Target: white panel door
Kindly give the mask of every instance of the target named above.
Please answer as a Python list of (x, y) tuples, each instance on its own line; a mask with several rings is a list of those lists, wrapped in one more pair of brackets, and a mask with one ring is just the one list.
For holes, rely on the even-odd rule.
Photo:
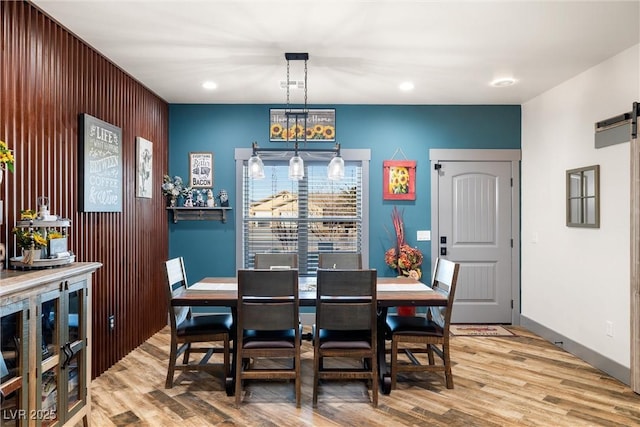
[(511, 204), (511, 162), (464, 162), (440, 162), (438, 173), (438, 229), (439, 255), (461, 264), (452, 316), (455, 323), (512, 323), (512, 296), (511, 271), (512, 267)]

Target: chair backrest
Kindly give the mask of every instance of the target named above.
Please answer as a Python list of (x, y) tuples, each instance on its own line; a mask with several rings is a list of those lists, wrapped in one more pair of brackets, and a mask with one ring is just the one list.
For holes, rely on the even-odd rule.
[(294, 253), (256, 253), (254, 260), (254, 269), (283, 269), (286, 267), (293, 269), (298, 268), (298, 256)]
[(377, 273), (375, 269), (356, 270), (336, 269), (318, 269), (317, 276), (316, 327), (320, 329), (337, 330), (370, 330), (375, 331), (377, 311), (376, 284), (377, 280)]
[(238, 328), (238, 336), (242, 336), (243, 330), (282, 330), (297, 329), (299, 312), (298, 273), (297, 269), (282, 270), (254, 269), (250, 270), (238, 270), (238, 302), (237, 306)]
[(182, 257), (179, 257), (165, 261), (167, 282), (167, 293), (169, 316), (171, 325), (173, 330), (190, 315), (190, 307), (171, 307), (171, 301), (172, 297), (187, 287), (187, 279), (184, 265), (184, 261)]
[(318, 268), (325, 269), (362, 269), (362, 258), (360, 253), (337, 253), (323, 253), (319, 254), (319, 259)]
[(448, 332), (451, 316), (460, 264), (441, 258), (437, 258), (436, 261), (432, 281), (432, 287), (435, 291), (447, 296), (447, 307), (430, 307), (429, 313), (432, 320)]

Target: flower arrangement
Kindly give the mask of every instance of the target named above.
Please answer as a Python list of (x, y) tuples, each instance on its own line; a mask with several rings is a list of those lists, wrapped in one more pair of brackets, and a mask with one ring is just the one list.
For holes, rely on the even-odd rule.
[(168, 196), (171, 200), (173, 204), (175, 201), (179, 196), (186, 196), (190, 188), (185, 186), (181, 177), (177, 176), (172, 177), (168, 175), (164, 175), (163, 179), (162, 190), (163, 195)]
[(420, 267), (423, 261), (423, 253), (418, 249), (410, 246), (405, 242), (404, 230), (403, 213), (394, 207), (392, 213), (392, 220), (394, 227), (396, 239), (396, 246), (389, 249), (385, 252), (385, 261), (388, 266), (396, 270), (399, 275), (410, 277), (419, 280), (422, 274)]
[(14, 162), (15, 160), (12, 151), (8, 147), (7, 143), (1, 140), (0, 141), (0, 170), (6, 169), (11, 172), (15, 171), (14, 170)]
[(38, 231), (32, 230), (28, 228), (23, 228), (15, 227), (13, 229), (13, 233), (16, 237), (16, 242), (18, 247), (26, 250), (33, 249), (41, 249), (47, 247), (48, 240)]

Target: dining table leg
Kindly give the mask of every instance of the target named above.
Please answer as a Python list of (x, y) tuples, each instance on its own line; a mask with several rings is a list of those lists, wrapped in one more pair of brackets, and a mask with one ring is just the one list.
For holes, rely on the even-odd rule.
[(386, 346), (385, 342), (386, 320), (388, 309), (387, 307), (380, 307), (378, 310), (378, 330), (377, 334), (378, 340), (377, 344), (379, 377), (379, 381), (382, 393), (386, 395), (390, 394), (391, 390), (391, 381), (390, 372), (386, 360)]

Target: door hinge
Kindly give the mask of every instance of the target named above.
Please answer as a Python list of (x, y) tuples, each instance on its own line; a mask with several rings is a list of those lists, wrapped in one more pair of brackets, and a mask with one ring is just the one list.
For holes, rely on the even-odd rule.
[(510, 178), (510, 186), (513, 187), (513, 178)]
[(434, 165), (434, 170), (440, 170), (442, 167), (442, 165), (438, 163), (437, 163), (435, 164)]
[(514, 301), (512, 298), (511, 303), (511, 309), (515, 308), (514, 307)]
[(514, 242), (513, 239), (510, 240), (511, 248), (515, 247), (514, 246)]
[(27, 309), (26, 312), (26, 316), (27, 320), (30, 320), (30, 309)]

